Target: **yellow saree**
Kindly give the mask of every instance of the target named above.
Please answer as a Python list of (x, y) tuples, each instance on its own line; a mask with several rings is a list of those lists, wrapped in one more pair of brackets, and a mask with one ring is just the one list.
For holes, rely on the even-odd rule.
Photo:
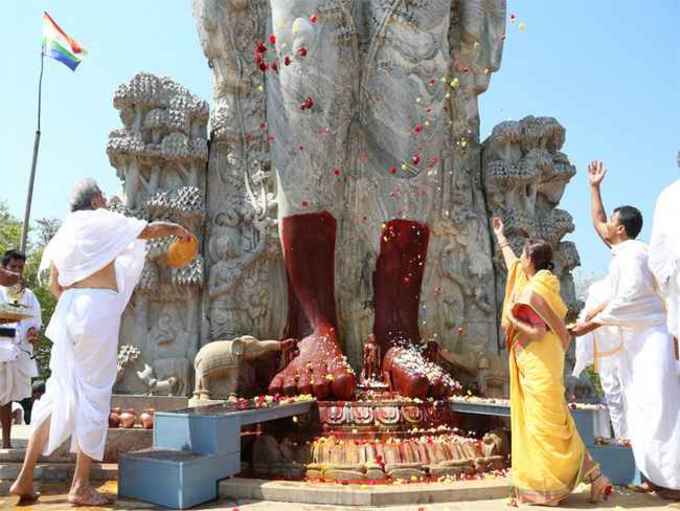
[[(539, 271), (529, 280), (517, 260), (509, 271), (504, 304), (503, 325), (506, 330), (509, 351), (512, 449), (512, 473), (515, 496), (522, 502), (537, 504), (557, 504), (567, 496), (582, 479), (586, 451), (567, 405), (563, 378), (565, 354), (564, 347), (569, 336), (563, 322), (567, 309), (560, 296), (558, 279), (548, 271)], [(518, 341), (518, 335), (506, 320), (507, 314), (518, 306), (528, 306), (546, 325), (548, 330), (542, 338), (522, 346)]]

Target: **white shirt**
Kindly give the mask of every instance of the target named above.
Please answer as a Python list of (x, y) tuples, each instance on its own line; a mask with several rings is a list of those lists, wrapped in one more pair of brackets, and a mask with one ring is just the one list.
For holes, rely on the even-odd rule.
[(664, 288), (675, 271), (680, 259), (680, 179), (663, 190), (657, 200), (653, 222), (650, 249), (649, 265), (656, 278), (659, 285)]
[(610, 264), (609, 273), (607, 278), (611, 287), (611, 298), (604, 310), (595, 317), (593, 321), (602, 325), (620, 326), (625, 328), (642, 329), (666, 324), (666, 313), (663, 301), (658, 292), (655, 279), (648, 266), (648, 248), (646, 244), (636, 240), (627, 240), (612, 247), (613, 258)]
[[(33, 377), (38, 375), (36, 362), (30, 358), (33, 354), (33, 346), (28, 341), (27, 333), (30, 328), (34, 328), (38, 330), (42, 327), (41, 308), (39, 303), (32, 291), (29, 289), (25, 289), (19, 303), (29, 308), (33, 317), (14, 323), (9, 323), (1, 325), (2, 327), (15, 329), (16, 333), (14, 338), (4, 337), (0, 337), (0, 342), (4, 345), (13, 345), (16, 349), (17, 355), (16, 359), (26, 366), (26, 372)], [(0, 285), (0, 300), (9, 302), (9, 288)]]

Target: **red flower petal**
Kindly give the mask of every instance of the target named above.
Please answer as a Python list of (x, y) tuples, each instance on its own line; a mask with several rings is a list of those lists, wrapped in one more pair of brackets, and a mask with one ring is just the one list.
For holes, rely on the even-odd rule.
[(421, 159), (420, 155), (418, 154), (416, 154), (412, 157), (412, 161), (413, 165), (417, 165), (420, 163)]
[(389, 172), (392, 174), (396, 174), (397, 170), (395, 166), (393, 166), (389, 168)]
[(318, 18), (316, 14), (313, 14), (309, 16), (309, 21), (312, 23), (316, 23), (318, 20)]
[(273, 34), (272, 33), (269, 37), (269, 41), (271, 45), (275, 45), (276, 43), (276, 36)]
[(285, 56), (284, 61), (284, 65), (288, 66), (289, 65), (292, 63), (291, 58), (289, 56)]
[(301, 47), (297, 50), (297, 54), (301, 57), (306, 57), (308, 52), (306, 48), (305, 47)]

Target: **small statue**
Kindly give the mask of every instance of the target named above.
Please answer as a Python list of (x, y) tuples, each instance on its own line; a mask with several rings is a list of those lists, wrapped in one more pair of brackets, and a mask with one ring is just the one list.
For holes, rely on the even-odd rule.
[(377, 343), (373, 334), (370, 334), (367, 339), (363, 347), (363, 362), (361, 376), (361, 384), (365, 386), (369, 386), (371, 382), (381, 382), (381, 376), (380, 365), (382, 360), (380, 347)]
[(254, 337), (246, 335), (230, 340), (223, 340), (210, 342), (201, 348), (196, 356), (194, 363), (195, 373), (195, 388), (193, 398), (199, 400), (210, 400), (210, 393), (209, 389), (211, 381), (222, 379), (227, 381), (227, 393), (235, 393), (238, 389), (238, 380), (239, 370), (243, 362), (251, 362), (262, 356), (272, 353), (280, 353), (282, 363), (286, 364), (295, 356), (297, 343), (293, 338), (282, 341), (270, 340), (259, 340)]

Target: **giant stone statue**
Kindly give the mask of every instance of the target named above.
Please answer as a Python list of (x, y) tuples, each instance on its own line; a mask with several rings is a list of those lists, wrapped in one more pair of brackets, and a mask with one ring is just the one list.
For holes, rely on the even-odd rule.
[[(504, 394), (506, 378), (499, 316), (504, 270), (493, 248), (488, 219), (491, 214), (504, 215), (517, 244), (528, 235), (546, 235), (557, 251), (566, 300), (575, 306), (570, 271), (579, 261), (574, 247), (560, 240), (573, 226), (567, 213), (554, 209), (574, 169), (560, 151), (565, 130), (552, 119), (534, 118), (498, 127), (486, 143), (480, 145), (478, 99), (500, 64), (506, 24), (505, 0), (193, 0), (194, 17), (213, 80), (206, 165), (191, 148), (201, 136), (200, 124), (170, 122), (176, 117), (204, 119), (200, 105), (178, 86), (163, 88), (143, 73), (117, 95), (129, 147), (117, 143), (118, 131), (111, 133), (110, 156), (124, 182), (127, 209), (153, 212), (156, 191), (172, 202), (180, 185), (196, 187), (201, 201), (202, 240), (201, 279), (185, 282), (191, 292), (154, 294), (135, 303), (120, 344), (142, 346), (140, 360), (155, 367), (158, 353), (185, 359), (208, 342), (251, 335), (259, 339), (298, 339), (299, 354), (269, 384), (270, 393), (311, 393), (322, 399), (351, 399), (369, 336), (384, 359), (381, 369), (393, 390), (410, 397), (444, 396), (457, 386), (444, 367), (494, 384), (493, 394)], [(150, 289), (164, 282), (166, 270), (152, 259), (147, 278)], [(127, 371), (120, 388), (133, 390), (134, 372)], [(187, 147), (163, 160), (164, 148), (180, 148)], [(172, 331), (188, 340), (165, 339)], [(154, 91), (160, 96), (153, 101), (146, 97)]]
[[(461, 224), (479, 224), (481, 234), (487, 233), (484, 205), (475, 201), (479, 185), (479, 163), (471, 168), (465, 152), (475, 151), (478, 134), (475, 102), (499, 64), (505, 24), (505, 1), (404, 0), (400, 1), (340, 0), (295, 0), (280, 2), (217, 0), (195, 0), (194, 7), (201, 39), (214, 76), (213, 131), (226, 141), (224, 148), (247, 172), (257, 164), (269, 166), (276, 176), (278, 224), (288, 287), (286, 336), (300, 339), (300, 355), (270, 383), (270, 392), (312, 392), (319, 398), (349, 399), (355, 391), (355, 376), (343, 353), (343, 343), (354, 361), (371, 329), (384, 355), (392, 349), (391, 378), (396, 390), (407, 396), (427, 396), (431, 389), (452, 390), (442, 370), (422, 370), (422, 354), (413, 347), (421, 342), (420, 324), (435, 323), (426, 330), (446, 336), (439, 314), (432, 288), (439, 277), (428, 275), (449, 242), (440, 235), (459, 215)], [(488, 235), (469, 248), (491, 263)], [(495, 289), (476, 291), (482, 305), (493, 300)], [(464, 299), (453, 321), (466, 324)], [(467, 285), (487, 287), (483, 278)], [(491, 327), (481, 335), (495, 337)], [(490, 263), (481, 272), (493, 272)]]

